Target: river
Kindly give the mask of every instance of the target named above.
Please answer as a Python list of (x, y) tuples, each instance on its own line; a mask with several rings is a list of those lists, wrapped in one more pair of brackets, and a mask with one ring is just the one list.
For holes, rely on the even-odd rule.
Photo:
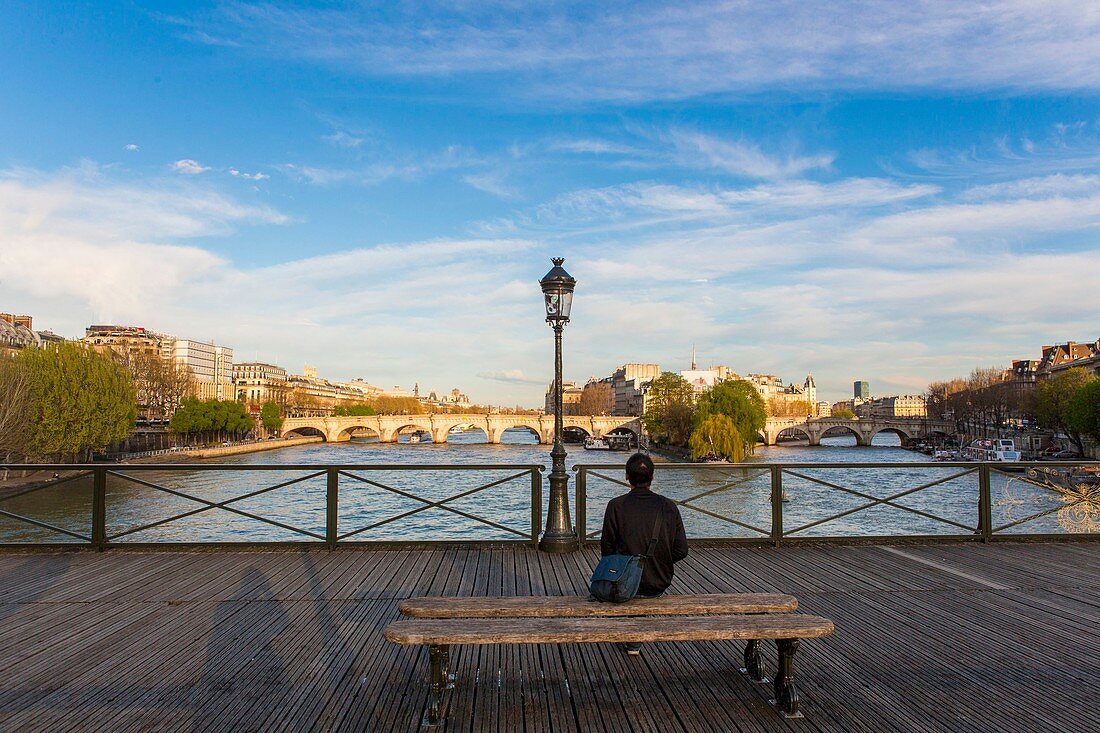
[[(977, 522), (977, 474), (955, 478), (892, 500), (896, 506), (881, 504), (852, 512), (867, 503), (961, 473), (964, 469), (934, 466), (846, 468), (829, 467), (839, 461), (878, 464), (927, 462), (927, 456), (902, 449), (895, 435), (881, 433), (867, 448), (854, 445), (854, 436), (823, 439), (821, 446), (792, 443), (758, 448), (743, 465), (698, 469), (658, 469), (656, 489), (686, 504), (681, 510), (689, 538), (765, 537), (771, 526), (770, 471), (753, 464), (816, 464), (783, 472), (783, 527), (795, 536), (932, 534), (971, 535)], [(531, 531), (531, 494), (529, 473), (478, 492), (475, 488), (520, 473), (516, 470), (457, 471), (446, 467), (430, 470), (352, 470), (340, 477), (338, 533), (354, 540), (518, 539)], [(209, 509), (140, 531), (134, 530), (205, 506), (170, 490), (217, 503), (310, 475), (303, 471), (189, 471), (185, 465), (171, 471), (121, 471), (161, 489), (111, 476), (107, 494), (108, 535), (115, 542), (283, 541), (316, 539), (220, 509)], [(451, 434), (448, 443), (388, 444), (360, 440), (339, 444), (312, 444), (219, 459), (217, 463), (238, 466), (277, 464), (404, 465), (549, 464), (548, 448), (523, 429), (505, 432), (501, 445), (488, 445), (481, 431)], [(1044, 511), (1049, 514), (1003, 531), (1025, 533), (1100, 531), (1100, 507), (1090, 503), (1069, 507), (1058, 493), (1028, 483), (1021, 474), (992, 472), (993, 526), (997, 528)], [(318, 476), (234, 502), (227, 506), (321, 536), (325, 534), (326, 477)], [(84, 535), (90, 534), (91, 480), (83, 479), (0, 502), (0, 509)], [(572, 503), (577, 462), (616, 465), (587, 475), (587, 532), (597, 532), (606, 500), (626, 489), (601, 476), (621, 480), (626, 453), (589, 452), (568, 445)], [(0, 542), (73, 541), (65, 536), (0, 515)], [(413, 513), (427, 502), (439, 502), (468, 491), (473, 492), (439, 507)], [(543, 510), (550, 489), (543, 473)], [(480, 523), (472, 517), (486, 519), (513, 531)]]

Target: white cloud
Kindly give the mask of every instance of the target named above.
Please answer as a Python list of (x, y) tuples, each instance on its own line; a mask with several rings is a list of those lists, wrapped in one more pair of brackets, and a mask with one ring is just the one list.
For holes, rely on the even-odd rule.
[(1100, 87), (1100, 17), (1090, 3), (1073, 0), (994, 0), (982, 3), (924, 0), (901, 4), (870, 3), (859, 0), (780, 0), (768, 3), (734, 3), (700, 0), (670, 4), (656, 0), (620, 6), (585, 3), (523, 4), (503, 2), (464, 3), (430, 11), (417, 3), (381, 11), (367, 7), (304, 9), (268, 4), (232, 3), (210, 16), (189, 21), (191, 37), (201, 42), (247, 46), (375, 76), (492, 77), (506, 81), (494, 88), (511, 101), (517, 95), (553, 98), (636, 100), (783, 89), (957, 90), (1095, 90)]
[(135, 152), (139, 150), (139, 145), (131, 143), (124, 146), (125, 151)]
[(230, 176), (238, 177), (249, 180), (258, 181), (269, 179), (269, 176), (261, 172), (253, 173), (251, 174), (242, 172), (232, 167), (229, 171)]
[(495, 171), (487, 172), (463, 176), (463, 181), (474, 188), (506, 200), (518, 198), (518, 194), (504, 182), (502, 173)]
[(323, 136), (324, 140), (338, 147), (353, 149), (358, 148), (365, 142), (365, 138), (352, 135), (342, 130), (339, 130), (329, 135)]
[(193, 159), (181, 159), (172, 163), (171, 167), (177, 172), (188, 175), (197, 175), (209, 171), (211, 168), (203, 166)]
[(500, 382), (522, 384), (542, 385), (545, 381), (541, 379), (527, 377), (521, 369), (507, 369), (502, 371), (492, 372), (481, 372), (477, 373), (477, 377), (483, 379)]
[(689, 167), (715, 169), (731, 174), (750, 178), (771, 179), (793, 178), (811, 170), (829, 168), (836, 156), (826, 153), (809, 156), (792, 156), (780, 157), (765, 154), (758, 146), (739, 141), (726, 140), (696, 131), (677, 129), (669, 133), (676, 152), (675, 157), (678, 162)]

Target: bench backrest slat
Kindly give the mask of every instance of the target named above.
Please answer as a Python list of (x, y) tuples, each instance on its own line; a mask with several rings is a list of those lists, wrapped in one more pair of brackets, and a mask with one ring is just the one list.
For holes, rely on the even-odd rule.
[(783, 594), (737, 593), (729, 594), (667, 595), (659, 598), (637, 598), (622, 604), (602, 603), (583, 596), (535, 596), (523, 597), (501, 596), (475, 597), (422, 597), (403, 600), (398, 607), (404, 616), (423, 618), (561, 618), (678, 615), (785, 613), (797, 610), (797, 598)]

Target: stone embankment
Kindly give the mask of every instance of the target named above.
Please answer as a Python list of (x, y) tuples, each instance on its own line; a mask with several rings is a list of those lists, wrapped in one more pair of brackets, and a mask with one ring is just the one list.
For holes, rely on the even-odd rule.
[(169, 451), (159, 455), (137, 459), (132, 462), (176, 462), (176, 459), (207, 459), (265, 451), (305, 444), (323, 442), (323, 438), (319, 436), (308, 436), (292, 438), (268, 440), (205, 448), (198, 448), (179, 451)]

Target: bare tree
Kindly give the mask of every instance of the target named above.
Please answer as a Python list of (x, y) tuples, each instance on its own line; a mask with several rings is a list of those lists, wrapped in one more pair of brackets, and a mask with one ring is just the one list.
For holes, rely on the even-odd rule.
[[(13, 456), (18, 457), (25, 456), (30, 435), (32, 397), (29, 383), (25, 371), (16, 360), (0, 356), (0, 454), (4, 455), (5, 462), (10, 462)], [(3, 480), (8, 479), (8, 470), (4, 469)]]

